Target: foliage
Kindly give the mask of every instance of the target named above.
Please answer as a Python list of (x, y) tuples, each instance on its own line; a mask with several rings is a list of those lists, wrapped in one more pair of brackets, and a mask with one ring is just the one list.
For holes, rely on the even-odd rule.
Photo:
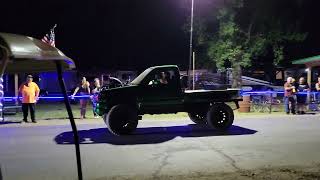
[[(271, 18), (270, 13), (260, 9), (266, 8), (265, 4), (260, 2), (251, 4), (252, 8), (244, 7), (245, 5), (243, 0), (229, 0), (224, 7), (218, 10), (217, 19), (219, 23), (218, 31), (212, 37), (209, 43), (208, 54), (210, 58), (216, 62), (219, 68), (225, 68), (226, 61), (230, 61), (231, 64), (237, 63), (243, 67), (247, 67), (251, 65), (251, 61), (256, 58), (267, 53), (268, 47), (272, 48), (274, 56), (274, 64), (277, 65), (284, 59), (284, 49), (287, 42), (301, 42), (306, 38), (306, 34), (294, 30), (297, 28), (284, 25), (289, 22), (287, 19), (275, 18)], [(250, 15), (243, 16), (242, 14), (248, 14), (248, 10)]]
[[(204, 20), (196, 22), (195, 33), (196, 41), (196, 48), (205, 48), (210, 62), (214, 61), (219, 69), (224, 69), (230, 67), (240, 71), (233, 74), (241, 77), (241, 67), (249, 67), (254, 60), (269, 54), (273, 54), (273, 62), (275, 66), (282, 62), (285, 58), (284, 50), (289, 43), (304, 41), (307, 35), (306, 33), (301, 33), (300, 30), (299, 18), (295, 16), (287, 16), (294, 14), (302, 3), (301, 0), (294, 0), (290, 1), (286, 0), (280, 2), (275, 0), (264, 1), (246, 0), (225, 0), (223, 6), (218, 8), (215, 21), (217, 23), (207, 23), (211, 20)], [(233, 86), (241, 86), (241, 82), (236, 82)], [(288, 4), (295, 5), (294, 7), (287, 7)], [(213, 24), (218, 27), (212, 27)], [(239, 77), (234, 79), (240, 79)]]

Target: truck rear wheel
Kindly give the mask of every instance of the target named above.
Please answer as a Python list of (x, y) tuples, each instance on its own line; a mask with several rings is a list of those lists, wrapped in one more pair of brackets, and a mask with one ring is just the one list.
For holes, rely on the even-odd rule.
[(104, 120), (110, 132), (116, 135), (123, 135), (132, 133), (136, 128), (138, 124), (138, 118), (137, 111), (133, 107), (126, 105), (117, 105), (112, 107), (108, 114), (104, 116)]
[(206, 122), (206, 113), (204, 112), (189, 112), (188, 115), (189, 117), (194, 123), (199, 124), (205, 124)]
[(228, 105), (224, 104), (214, 104), (214, 105), (210, 107), (207, 113), (207, 122), (210, 127), (223, 131), (226, 130), (232, 126), (234, 118), (234, 114), (232, 109)]

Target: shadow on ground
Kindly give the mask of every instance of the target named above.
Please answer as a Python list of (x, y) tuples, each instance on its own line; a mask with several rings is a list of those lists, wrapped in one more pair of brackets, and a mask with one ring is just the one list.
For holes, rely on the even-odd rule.
[(317, 113), (315, 112), (307, 112), (304, 114), (297, 114), (300, 115), (317, 115)]
[[(53, 118), (43, 118), (40, 120), (69, 120), (69, 117), (57, 117), (59, 118), (55, 117), (51, 117)], [(74, 119), (82, 119), (79, 117), (74, 117)], [(88, 117), (88, 119), (89, 119), (89, 118)]]
[[(165, 142), (173, 139), (177, 137), (181, 137), (185, 138), (190, 137), (197, 137), (220, 136), (227, 136), (244, 135), (248, 135), (256, 133), (257, 131), (237, 126), (233, 126), (227, 131), (222, 133), (211, 129), (194, 124), (191, 124), (182, 126), (160, 127), (154, 127), (138, 128), (134, 134), (125, 136), (115, 136), (110, 133), (107, 128), (101, 128), (86, 130), (82, 130), (78, 131), (81, 144), (94, 144), (105, 143), (117, 145), (123, 145), (146, 144), (153, 144)], [(54, 140), (58, 144), (74, 144), (72, 131), (64, 132), (56, 136)]]
[(21, 121), (0, 121), (0, 125), (13, 124), (20, 124), (23, 122)]

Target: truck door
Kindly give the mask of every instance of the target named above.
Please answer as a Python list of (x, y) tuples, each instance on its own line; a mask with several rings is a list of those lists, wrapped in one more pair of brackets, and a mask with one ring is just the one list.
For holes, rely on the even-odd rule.
[(180, 111), (183, 107), (183, 100), (180, 85), (179, 77), (179, 73), (172, 69), (167, 70), (163, 70), (157, 71), (151, 74), (150, 73), (151, 77), (148, 83), (144, 86), (145, 91), (142, 94), (138, 100), (139, 105), (141, 110), (147, 113), (170, 113)]

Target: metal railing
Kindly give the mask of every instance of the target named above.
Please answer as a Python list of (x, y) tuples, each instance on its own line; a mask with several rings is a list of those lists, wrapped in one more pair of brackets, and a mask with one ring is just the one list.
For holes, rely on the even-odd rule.
[[(251, 109), (256, 112), (267, 112), (271, 113), (274, 109), (279, 111), (284, 104), (283, 100), (284, 96), (284, 91), (252, 91), (250, 92), (242, 92), (242, 95), (250, 95)], [(296, 96), (302, 95), (306, 96), (306, 101), (305, 105), (307, 105), (310, 107), (307, 109), (314, 111), (318, 111), (320, 107), (320, 92), (299, 92), (294, 94)]]

